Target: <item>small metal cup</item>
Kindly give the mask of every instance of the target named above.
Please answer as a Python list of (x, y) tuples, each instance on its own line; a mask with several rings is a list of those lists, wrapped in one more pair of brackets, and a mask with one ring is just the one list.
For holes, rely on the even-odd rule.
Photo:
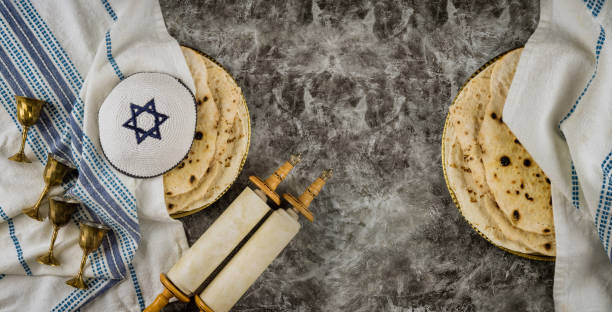
[(66, 284), (79, 289), (87, 289), (88, 287), (85, 283), (82, 277), (88, 255), (99, 247), (106, 232), (110, 229), (104, 225), (91, 222), (85, 221), (80, 224), (80, 233), (79, 244), (83, 252), (79, 272), (75, 277), (67, 281)]
[(67, 173), (74, 169), (64, 160), (50, 153), (48, 154), (47, 163), (43, 175), (45, 186), (38, 200), (34, 206), (22, 210), (26, 215), (36, 220), (41, 221), (44, 219), (39, 216), (39, 208), (41, 203), (51, 187), (61, 184), (63, 180)]
[(40, 114), (41, 109), (46, 102), (41, 100), (19, 96), (15, 96), (17, 109), (17, 118), (21, 125), (23, 126), (21, 146), (19, 152), (12, 156), (7, 159), (18, 162), (23, 162), (30, 163), (31, 161), (26, 157), (24, 152), (25, 144), (29, 127), (33, 125), (38, 121)]
[(47, 265), (56, 266), (60, 265), (59, 261), (54, 256), (53, 251), (54, 243), (60, 228), (66, 225), (70, 220), (72, 215), (80, 205), (80, 202), (76, 200), (60, 196), (56, 196), (49, 199), (49, 219), (52, 223), (54, 227), (50, 245), (48, 253), (37, 258), (37, 262)]

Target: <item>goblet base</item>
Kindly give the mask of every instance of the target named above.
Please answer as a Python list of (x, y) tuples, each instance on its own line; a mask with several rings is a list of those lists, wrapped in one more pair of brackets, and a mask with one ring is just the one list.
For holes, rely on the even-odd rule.
[(45, 254), (47, 255), (42, 255), (37, 258), (37, 262), (43, 264), (53, 266), (59, 266), (60, 264), (60, 262), (51, 254)]
[(88, 289), (88, 287), (83, 280), (82, 277), (75, 277), (71, 279), (67, 281), (66, 280), (66, 284), (79, 289)]
[(27, 208), (22, 210), (23, 213), (31, 218), (32, 218), (38, 221), (43, 221), (43, 220), (42, 216), (41, 218), (38, 212), (38, 208), (34, 207), (30, 207), (32, 208)]
[(18, 153), (14, 155), (8, 158), (8, 159), (16, 162), (31, 163), (31, 162), (25, 155), (25, 153)]

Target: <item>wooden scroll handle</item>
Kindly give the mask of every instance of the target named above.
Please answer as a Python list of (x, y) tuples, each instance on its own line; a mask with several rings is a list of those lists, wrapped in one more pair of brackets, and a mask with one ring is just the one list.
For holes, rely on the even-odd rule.
[(160, 276), (160, 280), (164, 288), (163, 292), (156, 297), (152, 304), (147, 307), (142, 311), (147, 312), (158, 312), (162, 310), (168, 303), (171, 298), (174, 297), (183, 302), (190, 302), (189, 297), (183, 293), (168, 279), (166, 275), (162, 273)]
[(200, 312), (215, 312), (213, 309), (206, 305), (206, 303), (198, 296), (200, 295), (196, 295), (195, 298), (195, 302), (198, 307)]
[(287, 193), (283, 194), (283, 198), (288, 201), (291, 205), (305, 217), (310, 221), (313, 222), (314, 218), (313, 214), (308, 208), (314, 198), (319, 194), (326, 182), (332, 175), (332, 169), (328, 169), (323, 171), (319, 178), (317, 178), (297, 199), (292, 195)]
[(296, 164), (300, 162), (301, 158), (300, 154), (291, 156), (289, 161), (286, 162), (282, 165), (271, 175), (267, 179), (263, 180), (255, 176), (250, 176), (249, 178), (252, 183), (256, 185), (259, 189), (265, 193), (268, 198), (278, 205), (280, 205), (280, 197), (275, 191), (278, 186), (287, 176)]

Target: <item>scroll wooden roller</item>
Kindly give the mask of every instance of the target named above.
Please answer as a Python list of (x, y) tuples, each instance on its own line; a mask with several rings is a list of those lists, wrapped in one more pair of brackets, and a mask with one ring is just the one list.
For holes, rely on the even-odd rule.
[(275, 191), (281, 181), (283, 181), (296, 164), (300, 162), (301, 158), (301, 154), (292, 155), (289, 160), (282, 165), (271, 175), (264, 181), (259, 178), (255, 176), (249, 176), (250, 181), (266, 194), (276, 205), (280, 205), (280, 197)]
[(160, 280), (164, 288), (163, 292), (157, 296), (153, 303), (143, 310), (145, 312), (161, 311), (162, 308), (166, 306), (171, 298), (174, 297), (183, 302), (188, 302), (190, 301), (189, 297), (179, 290), (167, 277), (164, 273), (160, 273)]
[(177, 297), (180, 301), (188, 302), (192, 296), (196, 294), (197, 290), (242, 240), (271, 210), (266, 201), (266, 196), (278, 204), (280, 200), (279, 195), (275, 193), (276, 188), (300, 160), (300, 155), (293, 155), (288, 162), (284, 163), (274, 174), (264, 181), (254, 176), (249, 178), (259, 189), (254, 191), (248, 187), (238, 196), (200, 237), (181, 257), (166, 274), (161, 274), (160, 280), (165, 289), (144, 311), (149, 312), (160, 311), (172, 297)]
[[(312, 183), (298, 199), (291, 197), (293, 201), (293, 207), (274, 210), (258, 229), (254, 229), (252, 236), (245, 238), (246, 241), (217, 274), (210, 281), (195, 298), (195, 302), (201, 311), (208, 312), (229, 312), (240, 298), (291, 241), (302, 227), (298, 221), (299, 216), (298, 212), (302, 214), (312, 222), (313, 218), (308, 208), (312, 200), (321, 190), (327, 179), (331, 178), (331, 170), (326, 170), (317, 180)], [(289, 194), (284, 194), (285, 199)]]
[(314, 217), (312, 213), (308, 208), (314, 198), (318, 195), (328, 179), (331, 178), (333, 171), (332, 169), (328, 169), (323, 171), (319, 178), (318, 178), (297, 198), (290, 194), (286, 193), (283, 194), (283, 198), (288, 202), (307, 219), (312, 222), (314, 221)]

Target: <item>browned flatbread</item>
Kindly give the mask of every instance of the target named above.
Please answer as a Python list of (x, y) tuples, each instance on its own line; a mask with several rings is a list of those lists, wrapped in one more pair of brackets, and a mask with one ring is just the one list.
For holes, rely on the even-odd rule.
[(199, 185), (203, 177), (208, 169), (214, 154), (217, 137), (217, 125), (219, 121), (219, 112), (207, 83), (207, 72), (206, 63), (204, 57), (195, 51), (185, 47), (181, 48), (194, 81), (196, 89), (197, 115), (196, 130), (193, 143), (187, 157), (176, 167), (163, 176), (165, 192), (165, 197), (175, 197), (188, 192), (192, 190)]
[(508, 54), (496, 63), (491, 78), (491, 87), (492, 97), (485, 112), (485, 117), (480, 128), (479, 139), (482, 149), (482, 154), (487, 182), (496, 201), (506, 216), (516, 227), (529, 232), (548, 234), (554, 231), (550, 186), (550, 182), (541, 169), (503, 121), (503, 106), (514, 75), (514, 71), (519, 61), (521, 49)]
[(464, 154), (456, 138), (454, 129), (449, 126), (445, 143), (445, 168), (449, 184), (455, 195), (462, 213), (471, 225), (494, 244), (517, 252), (555, 256), (555, 238), (553, 233), (544, 235), (524, 231), (514, 227), (499, 208), (490, 192), (481, 193), (476, 186), (471, 174), (465, 171)]
[(463, 89), (458, 95), (454, 105), (449, 108), (450, 123), (452, 124), (457, 139), (465, 156), (465, 170), (471, 173), (476, 188), (482, 193), (488, 193), (489, 191), (485, 175), (484, 165), (482, 161), (481, 147), (478, 141), (478, 135), (480, 130), (480, 126), (484, 118), (485, 109), (491, 98), (490, 87), (490, 80), (493, 66), (489, 66), (469, 81)]
[[(209, 59), (202, 57), (201, 66), (204, 66), (207, 77), (207, 83), (211, 93), (211, 102), (216, 104), (216, 108), (219, 113), (218, 118), (212, 127), (215, 134), (214, 151), (211, 156), (210, 164), (200, 178), (196, 178), (192, 189), (186, 192), (178, 194), (166, 195), (166, 203), (168, 211), (171, 214), (194, 210), (212, 203), (232, 184), (239, 172), (248, 148), (249, 115), (240, 88), (225, 70)], [(185, 171), (188, 176), (192, 171)]]
[[(489, 66), (468, 82), (462, 90), (449, 110), (449, 118), (444, 135), (444, 165), (449, 185), (455, 195), (462, 213), (471, 225), (496, 245), (519, 252), (555, 256), (554, 230), (534, 232), (518, 227), (515, 221), (500, 206), (494, 194), (506, 185), (500, 182), (489, 183), (489, 173), (496, 168), (491, 164), (486, 168), (484, 158), (489, 151), (481, 149), (481, 140), (488, 140), (487, 145), (493, 140), (489, 130), (483, 130), (483, 126), (487, 119), (488, 110), (494, 97), (494, 92), (498, 95), (497, 103), (501, 102), (502, 108), (505, 101), (505, 91), (496, 91), (492, 89), (492, 83), (495, 63)], [(524, 217), (534, 223), (552, 223), (552, 215), (537, 213)], [(500, 136), (495, 144), (506, 146), (516, 145), (514, 136)], [(538, 196), (550, 196), (550, 189), (537, 189)], [(508, 129), (506, 125), (497, 120), (495, 126), (502, 125)], [(506, 87), (510, 88), (511, 76)], [(511, 185), (512, 178), (507, 181)], [(535, 163), (530, 166), (538, 167)]]

